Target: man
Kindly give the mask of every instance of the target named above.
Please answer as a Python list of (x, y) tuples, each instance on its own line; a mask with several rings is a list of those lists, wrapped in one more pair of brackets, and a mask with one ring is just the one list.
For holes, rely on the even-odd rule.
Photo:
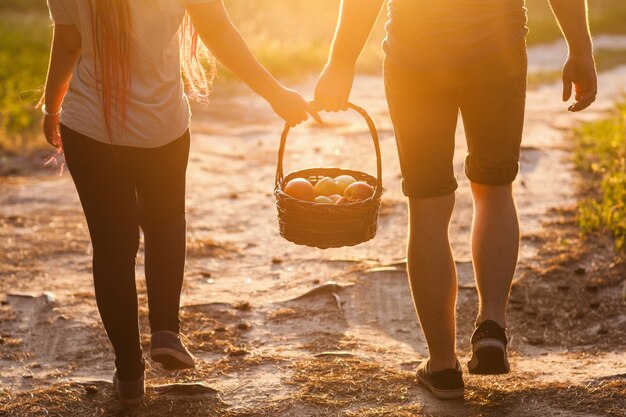
[[(511, 185), (517, 174), (525, 105), (527, 62), (525, 43), (526, 11), (523, 0), (389, 0), (388, 35), (384, 43), (386, 95), (395, 132), (403, 177), (403, 191), (409, 201), (408, 271), (413, 298), (431, 356), (418, 367), (417, 379), (439, 399), (462, 398), (465, 389), (455, 349), (455, 310), (457, 286), (456, 272), (448, 237), (448, 229), (457, 187), (452, 164), (458, 111), (462, 114), (468, 145), (464, 171), (470, 181), (475, 208), (472, 227), (472, 256), (479, 297), (479, 308), (472, 344), (472, 357), (468, 364), (469, 373), (500, 374), (508, 372), (505, 310), (518, 256), (519, 226)], [(316, 107), (329, 111), (346, 110), (354, 75), (354, 66), (380, 10), (383, 0), (342, 0), (341, 11), (329, 59), (318, 81), (315, 96)], [(596, 98), (597, 80), (588, 25), (586, 0), (549, 0), (569, 46), (569, 54), (563, 70), (563, 100), (568, 101), (575, 86), (575, 100), (568, 110), (576, 112), (588, 107)]]

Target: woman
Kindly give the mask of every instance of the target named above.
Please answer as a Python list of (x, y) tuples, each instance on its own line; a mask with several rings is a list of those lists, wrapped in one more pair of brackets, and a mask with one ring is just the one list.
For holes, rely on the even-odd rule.
[(282, 86), (257, 62), (227, 15), (221, 0), (47, 0), (55, 29), (44, 98), (44, 133), (49, 143), (63, 151), (85, 213), (93, 246), (93, 270), (96, 298), (103, 323), (115, 352), (114, 384), (123, 405), (140, 404), (144, 395), (144, 363), (140, 344), (135, 281), (135, 258), (139, 243), (139, 228), (143, 229), (145, 244), (145, 266), (151, 333), (151, 357), (168, 369), (194, 368), (195, 360), (180, 340), (178, 312), (185, 257), (185, 178), (190, 142), (190, 112), (181, 77), (181, 66), (192, 94), (202, 97), (208, 93), (212, 73), (200, 65), (211, 58), (198, 39), (198, 34), (215, 57), (269, 102), (277, 114), (292, 126), (307, 119), (310, 112), (317, 120), (318, 115), (300, 95)]

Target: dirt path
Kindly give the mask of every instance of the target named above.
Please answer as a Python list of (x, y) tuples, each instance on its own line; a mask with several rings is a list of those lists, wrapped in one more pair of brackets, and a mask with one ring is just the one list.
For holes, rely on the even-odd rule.
[[(569, 132), (574, 123), (598, 118), (613, 104), (626, 80), (626, 66), (601, 75), (601, 99), (590, 112), (570, 115), (560, 101), (560, 85), (546, 85), (529, 92), (521, 174), (515, 184), (523, 232), (522, 254), (511, 301), (512, 375), (495, 378), (467, 377), (469, 392), (464, 402), (439, 403), (417, 387), (412, 375), (415, 365), (428, 353), (409, 296), (403, 264), (407, 210), (399, 186), (399, 168), (380, 78), (362, 77), (356, 81), (353, 101), (367, 109), (376, 121), (382, 140), (385, 194), (376, 240), (356, 247), (322, 251), (293, 245), (278, 238), (272, 190), (280, 125), (260, 99), (243, 94), (234, 99), (218, 91), (208, 109), (196, 110), (187, 200), (189, 241), (187, 272), (183, 300), (184, 330), (202, 365), (195, 372), (180, 372), (173, 377), (155, 367), (149, 370), (152, 397), (139, 415), (158, 415), (175, 406), (175, 415), (272, 416), (494, 415), (622, 415), (626, 399), (624, 339), (619, 340), (626, 318), (620, 305), (591, 309), (573, 304), (582, 316), (564, 314), (551, 300), (575, 303), (612, 299), (619, 290), (614, 277), (586, 298), (566, 296), (564, 286), (585, 286), (604, 257), (570, 246), (578, 238), (568, 208), (575, 202), (575, 177), (569, 158)], [(112, 375), (112, 357), (97, 315), (90, 276), (90, 244), (71, 178), (29, 173), (0, 177), (0, 371), (0, 415), (40, 415), (45, 407), (52, 415), (87, 415), (120, 415), (106, 380)], [(296, 129), (288, 145), (287, 171), (313, 165), (344, 166), (374, 172), (366, 126), (354, 115), (331, 115), (325, 128), (309, 125)], [(469, 222), (472, 208), (468, 185), (461, 171), (465, 148), (459, 126), (456, 160), (460, 185), (451, 232), (459, 273), (458, 349), (466, 358), (476, 303), (469, 249)], [(143, 272), (140, 258), (138, 271), (142, 322), (147, 331)], [(163, 387), (159, 384), (201, 381), (206, 385)], [(312, 80), (300, 88), (310, 93)], [(622, 274), (624, 267), (619, 264), (613, 273)], [(576, 270), (580, 279), (567, 280)], [(24, 393), (36, 391), (35, 400)]]

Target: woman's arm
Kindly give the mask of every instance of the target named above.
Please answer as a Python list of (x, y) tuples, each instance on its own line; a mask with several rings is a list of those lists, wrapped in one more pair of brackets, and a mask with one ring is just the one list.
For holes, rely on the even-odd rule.
[(50, 115), (44, 116), (43, 130), (47, 141), (58, 149), (61, 145), (59, 131), (59, 111), (64, 98), (67, 92), (76, 62), (80, 55), (82, 42), (81, 37), (77, 29), (72, 25), (64, 25), (54, 24), (54, 30), (51, 51), (44, 96), (45, 109)]
[(568, 101), (572, 94), (572, 84), (575, 90), (575, 103), (569, 107), (569, 111), (579, 111), (584, 109), (594, 102), (597, 94), (597, 76), (593, 54), (592, 40), (589, 30), (586, 0), (550, 0), (551, 6), (568, 44), (569, 50), (569, 55), (563, 70), (563, 101)]
[(252, 89), (268, 101), (276, 113), (290, 124), (294, 125), (309, 118), (307, 113), (311, 114), (316, 120), (321, 121), (318, 114), (308, 102), (295, 92), (284, 87), (256, 60), (240, 34), (230, 19), (221, 0), (190, 5), (188, 8), (192, 21), (200, 36), (213, 55)]
[(367, 40), (380, 11), (384, 0), (342, 0), (340, 14), (328, 62), (319, 78), (315, 92), (315, 106), (328, 111), (335, 111), (347, 109), (348, 100), (352, 86), (354, 75), (354, 68), (357, 60)]

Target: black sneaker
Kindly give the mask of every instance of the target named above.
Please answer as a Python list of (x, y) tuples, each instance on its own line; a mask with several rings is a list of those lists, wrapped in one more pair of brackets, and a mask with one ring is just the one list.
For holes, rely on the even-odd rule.
[(145, 392), (145, 377), (143, 373), (137, 380), (129, 381), (120, 381), (116, 371), (113, 377), (113, 386), (118, 395), (119, 400), (122, 406), (127, 407), (134, 407), (143, 403)]
[(464, 397), (464, 384), (462, 376), (462, 372), (459, 362), (455, 369), (446, 369), (434, 372), (430, 372), (429, 360), (422, 362), (417, 369), (417, 376), (419, 383), (423, 384), (434, 396), (440, 399), (457, 399)]
[(468, 364), (468, 369), (471, 374), (491, 375), (496, 374), (507, 374), (510, 370), (510, 366), (507, 358), (506, 349), (508, 341), (505, 333), (505, 329), (501, 327), (495, 322), (491, 320), (485, 320), (476, 328), (471, 338), (472, 348), (472, 356)]
[(187, 349), (182, 342), (178, 333), (164, 330), (152, 332), (150, 354), (153, 360), (160, 363), (164, 368), (170, 370), (195, 368), (195, 358)]

